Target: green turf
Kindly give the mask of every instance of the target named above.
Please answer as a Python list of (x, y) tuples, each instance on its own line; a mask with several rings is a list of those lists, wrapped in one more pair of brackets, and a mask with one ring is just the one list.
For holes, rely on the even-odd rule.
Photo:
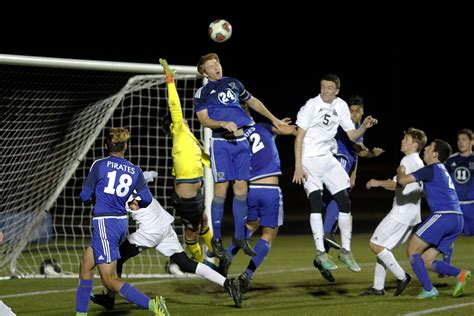
[[(339, 263), (336, 250), (331, 252), (340, 268), (333, 273), (337, 281), (332, 284), (324, 280), (312, 265), (315, 251), (312, 235), (303, 236), (280, 236), (276, 239), (269, 255), (254, 277), (249, 290), (245, 295), (241, 309), (234, 308), (232, 301), (220, 287), (202, 279), (134, 279), (128, 280), (149, 296), (161, 295), (166, 298), (168, 307), (172, 315), (306, 315), (398, 315), (443, 307), (450, 309), (433, 313), (429, 315), (474, 315), (474, 280), (470, 281), (463, 296), (456, 298), (451, 297), (455, 282), (454, 278), (438, 278), (435, 273), (429, 274), (441, 294), (436, 300), (420, 301), (413, 298), (421, 289), (415, 277), (402, 296), (394, 298), (395, 282), (392, 275), (388, 275), (386, 286), (387, 294), (382, 297), (365, 297), (359, 295), (372, 283), (374, 257), (367, 248), (369, 235), (355, 235), (353, 241), (353, 252), (362, 269), (361, 273), (353, 273)], [(74, 315), (76, 279), (0, 280), (0, 298), (19, 315)], [(474, 259), (472, 239), (462, 237), (456, 241), (453, 264), (473, 270)], [(91, 302), (89, 315), (151, 315), (121, 298), (117, 298), (116, 309), (112, 312), (108, 312)], [(246, 267), (249, 257), (239, 253), (230, 269), (231, 276), (239, 275)], [(404, 246), (394, 253), (405, 269), (411, 273)], [(100, 291), (100, 280), (96, 279), (94, 292)]]

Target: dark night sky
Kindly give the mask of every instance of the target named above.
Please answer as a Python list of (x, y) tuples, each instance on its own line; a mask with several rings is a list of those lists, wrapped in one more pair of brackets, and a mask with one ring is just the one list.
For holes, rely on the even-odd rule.
[[(103, 21), (96, 16), (84, 19), (81, 23), (67, 28), (67, 32), (58, 29), (62, 24), (48, 21), (20, 36), (8, 33), (0, 45), (0, 53), (150, 63), (158, 63), (158, 58), (163, 57), (171, 64), (195, 65), (201, 55), (211, 52), (219, 53), (225, 76), (237, 77), (252, 94), (258, 98), (279, 117), (289, 116), (295, 119), (297, 111), (308, 99), (319, 94), (319, 77), (328, 72), (338, 73), (342, 82), (340, 97), (346, 99), (352, 94), (359, 94), (365, 99), (366, 114), (371, 114), (379, 119), (380, 124), (367, 132), (366, 145), (383, 147), (387, 152), (376, 160), (362, 161), (360, 187), (369, 176), (384, 178), (392, 175), (401, 157), (399, 146), (403, 130), (411, 126), (424, 129), (429, 139), (444, 138), (455, 147), (456, 131), (465, 127), (473, 129), (471, 78), (473, 52), (464, 41), (459, 41), (449, 34), (451, 29), (458, 32), (456, 36), (463, 36), (467, 26), (462, 18), (447, 27), (435, 18), (426, 17), (423, 23), (409, 25), (410, 16), (398, 15), (394, 8), (384, 8), (377, 14), (353, 12), (343, 15), (335, 8), (308, 11), (304, 8), (275, 8), (279, 13), (245, 11), (229, 14), (226, 9), (216, 14), (202, 8), (187, 15), (163, 11), (155, 12), (155, 17), (134, 17), (132, 21), (124, 21), (121, 15), (112, 22), (110, 16)], [(207, 37), (207, 25), (216, 18), (225, 18), (233, 25), (233, 36), (228, 42), (216, 44)], [(293, 142), (283, 138), (278, 140), (285, 176), (282, 181), (288, 181), (293, 171)], [(63, 16), (61, 23), (71, 17)]]

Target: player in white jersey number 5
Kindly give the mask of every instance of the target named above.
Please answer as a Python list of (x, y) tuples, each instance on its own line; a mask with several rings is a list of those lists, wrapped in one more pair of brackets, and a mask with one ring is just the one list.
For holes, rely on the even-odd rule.
[(352, 255), (350, 245), (352, 230), (351, 204), (348, 193), (350, 185), (349, 177), (341, 165), (333, 155), (331, 151), (335, 142), (335, 135), (340, 125), (353, 142), (362, 136), (366, 130), (376, 124), (377, 120), (371, 116), (367, 116), (360, 127), (356, 129), (351, 119), (348, 104), (337, 96), (340, 90), (340, 78), (334, 74), (327, 74), (322, 77), (320, 84), (320, 94), (316, 97), (308, 100), (304, 106), (299, 110), (296, 123), (298, 130), (295, 142), (295, 169), (293, 183), (303, 184), (310, 202), (311, 209), (310, 222), (317, 253), (317, 258), (325, 269), (330, 270), (338, 269), (336, 265), (326, 252), (323, 239), (324, 235), (322, 216), (323, 203), (322, 198), (323, 185), (329, 190), (339, 207), (340, 211), (338, 222), (341, 233), (342, 250), (338, 257), (354, 272), (361, 271)]

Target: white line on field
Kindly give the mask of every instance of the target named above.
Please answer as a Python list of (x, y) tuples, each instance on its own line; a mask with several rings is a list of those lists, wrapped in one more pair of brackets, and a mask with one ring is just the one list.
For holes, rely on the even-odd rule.
[(423, 315), (432, 313), (437, 312), (449, 310), (461, 308), (472, 305), (474, 305), (474, 302), (470, 302), (472, 303), (467, 303), (451, 305), (442, 307), (425, 310), (415, 312), (411, 313), (404, 314), (404, 316), (412, 316)]

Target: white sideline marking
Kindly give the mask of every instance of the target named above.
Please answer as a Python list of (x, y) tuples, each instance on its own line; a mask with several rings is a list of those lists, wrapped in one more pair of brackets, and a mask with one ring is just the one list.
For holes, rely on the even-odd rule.
[(413, 316), (429, 314), (435, 312), (445, 311), (447, 310), (456, 309), (472, 305), (474, 305), (474, 302), (470, 302), (472, 303), (467, 303), (451, 305), (443, 307), (430, 309), (422, 311), (404, 314), (404, 316)]
[[(21, 297), (28, 296), (42, 295), (58, 293), (63, 292), (75, 292), (78, 288), (71, 288), (73, 289), (55, 290), (43, 291), (39, 291), (24, 293), (0, 295), (0, 299)], [(189, 277), (185, 277), (181, 278), (172, 278), (163, 280), (159, 280), (136, 282), (128, 282), (134, 285), (140, 285), (162, 283), (171, 281), (175, 282), (176, 281), (189, 280)], [(302, 268), (287, 270), (289, 269), (261, 272), (257, 273), (263, 275), (266, 274), (273, 274), (293, 272), (309, 271), (313, 271), (316, 269), (313, 267), (309, 268)], [(102, 285), (93, 287), (95, 290), (99, 289), (103, 289)]]

